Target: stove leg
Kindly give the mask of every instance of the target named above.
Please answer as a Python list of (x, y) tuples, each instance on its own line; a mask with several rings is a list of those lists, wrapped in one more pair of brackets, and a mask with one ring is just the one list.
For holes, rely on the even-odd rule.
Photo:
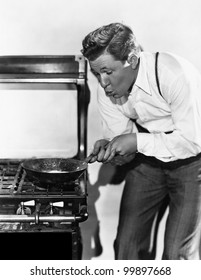
[(73, 224), (72, 231), (72, 260), (81, 260), (82, 256), (82, 242), (80, 229), (79, 224), (75, 224), (74, 226)]

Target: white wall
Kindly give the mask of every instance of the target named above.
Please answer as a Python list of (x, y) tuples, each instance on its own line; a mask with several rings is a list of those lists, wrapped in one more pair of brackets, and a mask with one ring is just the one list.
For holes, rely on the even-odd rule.
[[(181, 55), (192, 61), (201, 71), (201, 58), (200, 54), (201, 44), (200, 28), (201, 24), (200, 10), (201, 6), (200, 0), (100, 0), (0, 0), (0, 55), (43, 55), (80, 54), (81, 42), (85, 35), (96, 27), (116, 21), (120, 21), (133, 27), (139, 41), (146, 50), (155, 51), (171, 51)], [(74, 94), (69, 95), (69, 100), (63, 92), (58, 100), (57, 93), (22, 91), (15, 92), (3, 90), (0, 95), (1, 100), (0, 105), (1, 133), (0, 142), (0, 157), (22, 154), (29, 156), (33, 153), (44, 153), (43, 149), (48, 149), (47, 154), (52, 153), (55, 149), (59, 149), (59, 154), (72, 152), (65, 148), (68, 135), (60, 124), (66, 121), (66, 108), (69, 113), (69, 131), (74, 128), (72, 115), (75, 109), (71, 104), (75, 98)], [(105, 169), (101, 164), (96, 163), (89, 166), (89, 201), (90, 219), (83, 225), (84, 253), (85, 258), (90, 258), (94, 256), (93, 243), (93, 237), (97, 229), (97, 220), (100, 220), (100, 237), (103, 248), (103, 252), (96, 258), (109, 259), (113, 258), (112, 242), (116, 232), (119, 202), (123, 185), (114, 185), (108, 184), (113, 168)], [(90, 149), (96, 139), (101, 138), (101, 126), (96, 104), (96, 93), (97, 83), (94, 77), (89, 72), (89, 82), (91, 93), (91, 100), (89, 108), (89, 122), (88, 145)], [(16, 108), (16, 103), (23, 109), (19, 112)], [(74, 138), (70, 137), (69, 144), (74, 142)], [(52, 117), (52, 111), (56, 112)]]

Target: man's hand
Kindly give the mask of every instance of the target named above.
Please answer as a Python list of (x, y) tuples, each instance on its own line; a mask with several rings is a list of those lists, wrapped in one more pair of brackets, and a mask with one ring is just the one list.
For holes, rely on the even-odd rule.
[(106, 162), (110, 162), (114, 157), (118, 155), (126, 157), (130, 156), (136, 153), (137, 149), (137, 138), (135, 133), (130, 133), (132, 134), (126, 134), (117, 136), (112, 139), (107, 145), (107, 147), (103, 157), (103, 161)]
[(109, 142), (110, 141), (105, 139), (101, 139), (97, 141), (96, 141), (94, 145), (93, 151), (87, 159), (87, 162), (90, 163), (94, 163), (95, 161), (102, 162), (103, 162), (104, 157), (106, 149), (106, 147)]
[(116, 165), (122, 165), (131, 161), (135, 156), (135, 155), (137, 148), (137, 141), (135, 132), (130, 134), (127, 134), (121, 135), (114, 137), (111, 141), (103, 139), (96, 141), (93, 151), (89, 157), (88, 158), (88, 163), (92, 163), (96, 161), (105, 163), (109, 163)]

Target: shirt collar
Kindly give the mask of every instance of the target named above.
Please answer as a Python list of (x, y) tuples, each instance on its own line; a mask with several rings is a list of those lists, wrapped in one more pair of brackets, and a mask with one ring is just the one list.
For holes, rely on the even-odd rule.
[(144, 52), (141, 52), (140, 55), (140, 61), (138, 73), (137, 78), (135, 82), (133, 90), (136, 87), (140, 88), (148, 94), (152, 96), (149, 84), (147, 77), (147, 67), (146, 60)]

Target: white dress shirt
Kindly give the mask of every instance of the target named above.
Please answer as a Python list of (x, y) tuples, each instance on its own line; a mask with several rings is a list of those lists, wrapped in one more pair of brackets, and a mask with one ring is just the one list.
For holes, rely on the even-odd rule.
[[(137, 78), (132, 90), (128, 98), (124, 97), (118, 99), (106, 97), (103, 89), (99, 89), (98, 96), (99, 109), (102, 119), (104, 138), (111, 139), (117, 135), (135, 132), (137, 133), (137, 151), (148, 156), (153, 156), (165, 162), (192, 157), (201, 152), (201, 75), (194, 66), (184, 59), (171, 53), (160, 53), (158, 63), (158, 72), (160, 87), (162, 93), (161, 97), (157, 87), (155, 73), (155, 54), (146, 52), (142, 52), (140, 56), (140, 64)], [(151, 133), (139, 133), (132, 119), (136, 119), (137, 123), (148, 130)], [(168, 135), (164, 132), (174, 131)]]

